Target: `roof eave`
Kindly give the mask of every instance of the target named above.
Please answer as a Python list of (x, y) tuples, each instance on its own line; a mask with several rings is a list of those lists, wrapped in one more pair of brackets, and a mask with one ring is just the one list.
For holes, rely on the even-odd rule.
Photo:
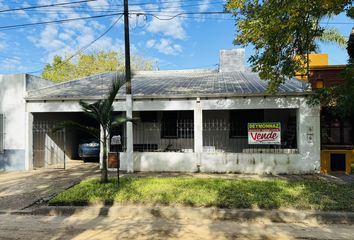
[[(260, 93), (233, 94), (232, 93), (218, 94), (205, 94), (183, 95), (168, 95), (170, 96), (162, 95), (133, 95), (133, 99), (139, 100), (164, 99), (184, 99), (207, 98), (233, 98), (256, 97), (281, 97), (304, 96), (314, 94), (314, 92), (308, 91), (304, 92), (283, 92), (274, 94)], [(83, 96), (81, 97), (25, 97), (25, 101), (76, 101), (83, 100), (92, 101), (101, 99), (104, 97), (94, 96)], [(116, 100), (125, 100), (125, 95), (116, 96)]]

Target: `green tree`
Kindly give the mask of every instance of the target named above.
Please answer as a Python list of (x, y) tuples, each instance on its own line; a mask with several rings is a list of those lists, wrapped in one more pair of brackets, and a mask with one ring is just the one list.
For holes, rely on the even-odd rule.
[(260, 78), (269, 81), (268, 90), (271, 93), (276, 92), (280, 84), (289, 78), (293, 77), (296, 72), (304, 72), (308, 61), (308, 54), (314, 51), (318, 48), (316, 40), (327, 37), (335, 41), (339, 39), (333, 32), (326, 33), (320, 22), (324, 17), (336, 15), (342, 12), (347, 11), (348, 16), (353, 16), (352, 0), (266, 0), (262, 1), (256, 0), (228, 0), (226, 7), (227, 10), (232, 12), (236, 20), (236, 37), (233, 43), (244, 46), (252, 45), (255, 51), (249, 59), (249, 61), (253, 70), (259, 72)]
[[(53, 133), (61, 129), (66, 128), (74, 128), (89, 134), (98, 140), (102, 143), (103, 158), (101, 160), (102, 165), (101, 172), (101, 183), (108, 183), (107, 160), (107, 148), (109, 143), (110, 137), (110, 132), (115, 128), (127, 122), (127, 121), (131, 121), (134, 119), (128, 119), (122, 116), (116, 116), (114, 113), (113, 103), (119, 90), (123, 85), (125, 81), (124, 74), (116, 74), (113, 80), (108, 94), (106, 98), (98, 100), (93, 103), (89, 103), (82, 101), (78, 102), (86, 115), (96, 121), (100, 127), (100, 128), (96, 128), (83, 125), (77, 122), (71, 121), (66, 121), (62, 122), (56, 126), (53, 130)], [(103, 131), (103, 136), (101, 139), (100, 133), (100, 129)]]
[(348, 39), (344, 36), (335, 28), (329, 28), (324, 30), (322, 34), (319, 39), (321, 42), (332, 43), (336, 44), (340, 47), (342, 48), (346, 48), (347, 46)]
[[(118, 71), (119, 72), (124, 72), (124, 53), (120, 51), (119, 52), (113, 51), (101, 51), (94, 53), (90, 54), (80, 53), (77, 58), (68, 61), (66, 57), (55, 56), (52, 63), (46, 65), (41, 75), (43, 78), (57, 82), (60, 82), (79, 78), (101, 73)], [(132, 56), (131, 63), (132, 61), (132, 70), (152, 70), (153, 63), (149, 60), (140, 56)]]
[(344, 118), (351, 118), (354, 120), (354, 65), (354, 27), (348, 40), (347, 47), (347, 51), (349, 56), (349, 60), (347, 65), (343, 73), (343, 77), (345, 81), (343, 84), (316, 90), (316, 94), (311, 96), (309, 102), (312, 104), (320, 104), (323, 106), (329, 106), (333, 113)]
[(44, 68), (42, 75), (45, 79), (51, 80), (59, 82), (64, 81), (68, 79), (70, 79), (71, 73), (74, 71), (75, 67), (72, 63), (67, 61), (63, 61), (62, 57), (58, 56), (54, 56), (52, 64), (47, 64)]

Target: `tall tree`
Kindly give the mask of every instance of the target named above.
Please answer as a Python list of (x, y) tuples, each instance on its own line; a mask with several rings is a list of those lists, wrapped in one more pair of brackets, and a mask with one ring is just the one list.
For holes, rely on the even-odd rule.
[[(124, 72), (124, 53), (120, 51), (99, 51), (99, 52), (88, 54), (80, 53), (77, 58), (67, 62), (66, 57), (55, 56), (52, 63), (46, 65), (41, 75), (43, 78), (54, 81), (59, 82), (75, 79), (92, 75), (105, 72), (111, 72), (113, 71)], [(136, 55), (132, 57), (132, 69), (137, 70), (152, 70), (153, 65), (151, 61), (143, 57)]]
[(75, 65), (70, 62), (66, 61), (64, 61), (62, 57), (58, 56), (54, 56), (52, 64), (47, 64), (44, 68), (43, 72), (41, 74), (43, 78), (54, 81), (59, 82), (66, 81), (64, 80), (70, 79), (71, 74), (74, 70), (75, 69)]
[[(322, 37), (325, 29), (320, 25), (320, 21), (327, 16), (336, 15), (347, 10), (348, 16), (353, 16), (353, 0), (285, 0), (281, 1), (277, 0), (228, 0), (226, 9), (232, 12), (236, 20), (236, 37), (233, 43), (245, 46), (252, 45), (255, 51), (249, 59), (252, 69), (258, 72), (261, 78), (269, 81), (268, 90), (271, 93), (276, 92), (279, 85), (292, 76), (297, 72), (305, 72), (305, 67), (308, 63), (308, 54), (317, 49), (317, 44), (316, 40)], [(336, 38), (332, 33), (332, 40)]]
[(332, 43), (336, 44), (337, 45), (342, 48), (346, 48), (347, 46), (347, 44), (348, 38), (347, 38), (340, 33), (336, 28), (327, 28), (326, 30), (325, 28), (319, 39), (321, 42)]
[(330, 87), (326, 87), (322, 89), (317, 90), (315, 95), (312, 95), (310, 99), (310, 103), (315, 104), (320, 104), (323, 106), (328, 106), (335, 114), (340, 116), (344, 118), (352, 118), (354, 121), (354, 28), (353, 28), (348, 41), (347, 46), (347, 50), (349, 57), (348, 63), (342, 74), (344, 80), (343, 84)]

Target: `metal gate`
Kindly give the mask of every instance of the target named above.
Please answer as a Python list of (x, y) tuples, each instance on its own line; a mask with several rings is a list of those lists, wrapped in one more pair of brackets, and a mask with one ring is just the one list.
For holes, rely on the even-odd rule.
[(52, 128), (58, 123), (50, 122), (39, 121), (33, 123), (33, 164), (34, 168), (65, 168), (65, 157), (66, 151), (65, 130), (60, 130), (52, 134)]

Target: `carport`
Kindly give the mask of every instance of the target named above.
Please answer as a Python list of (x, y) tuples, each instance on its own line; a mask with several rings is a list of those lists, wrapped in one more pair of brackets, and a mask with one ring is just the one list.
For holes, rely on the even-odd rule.
[(86, 126), (89, 126), (98, 128), (98, 124), (81, 112), (72, 112), (68, 113), (62, 112), (49, 113), (49, 112), (42, 113), (33, 113), (33, 168), (65, 168), (65, 161), (69, 159), (78, 159), (78, 154), (77, 149), (81, 140), (92, 138), (89, 134), (83, 132), (76, 129), (69, 129), (71, 130), (64, 129), (54, 132), (53, 133), (53, 128), (64, 121), (74, 121)]

